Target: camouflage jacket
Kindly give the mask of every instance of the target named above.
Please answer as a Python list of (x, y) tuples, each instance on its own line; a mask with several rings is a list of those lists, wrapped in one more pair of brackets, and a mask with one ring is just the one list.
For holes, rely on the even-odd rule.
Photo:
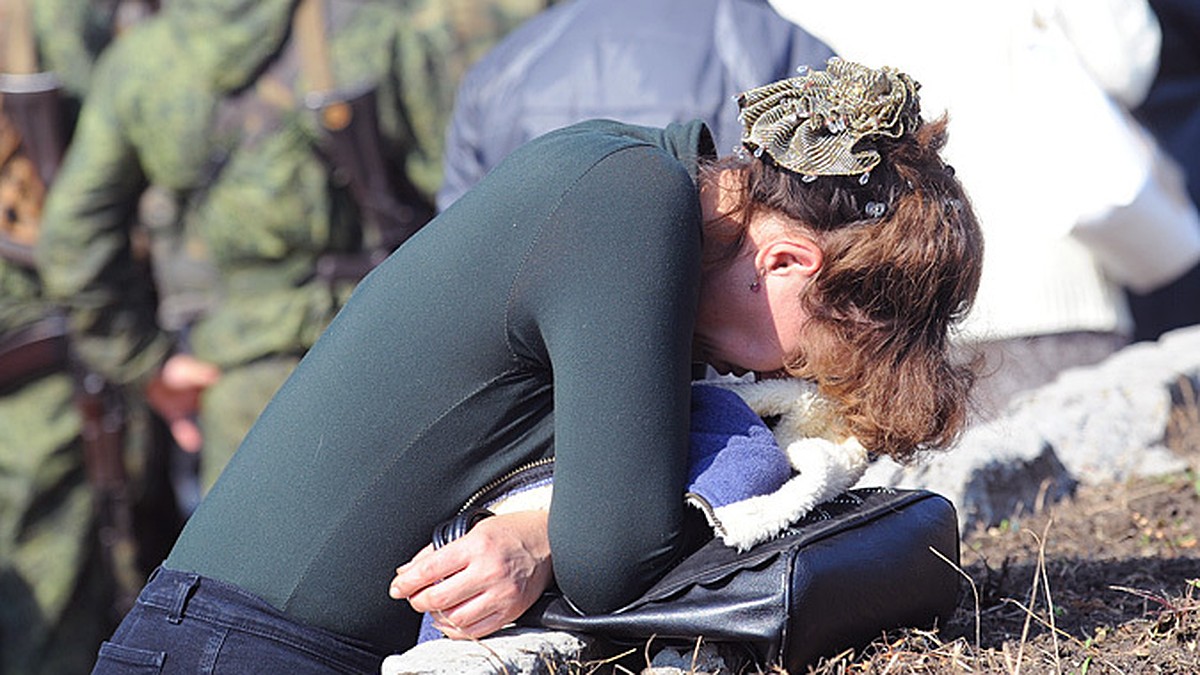
[[(69, 128), (74, 112), (85, 92), (96, 57), (113, 37), (113, 13), (117, 3), (92, 0), (38, 0), (31, 3), (33, 36), (41, 69), (54, 72), (61, 84), (60, 97), (62, 120)], [(30, 324), (47, 315), (54, 308), (43, 296), (40, 282), (33, 271), (0, 257), (0, 335)], [(0, 161), (0, 186), (5, 182), (4, 172), (12, 167)], [(0, 196), (0, 207), (10, 208), (5, 198), (13, 195)], [(9, 125), (9, 120), (0, 118), (0, 126)], [(0, 116), (4, 116), (4, 103), (0, 100)], [(4, 1), (0, 0), (0, 8), (8, 9)], [(0, 160), (15, 160), (15, 157), (2, 157)], [(0, 30), (0, 34), (8, 39), (8, 34)], [(39, 200), (36, 207), (39, 211), (42, 205)], [(1, 72), (7, 64), (0, 64)]]
[[(302, 70), (290, 78), (268, 76), (286, 46), (294, 0), (174, 0), (155, 16), (127, 33), (101, 56), (67, 157), (46, 202), (37, 265), (49, 296), (69, 307), (78, 351), (90, 365), (119, 383), (146, 378), (177, 345), (180, 329), (186, 328), (189, 347), (197, 357), (226, 368), (276, 354), (298, 354), (310, 347), (350, 291), (313, 275), (322, 254), (358, 247), (357, 210), (317, 151), (320, 134), (316, 116), (302, 104), (308, 86)], [(329, 64), (338, 89), (375, 88), (382, 147), (430, 202), (438, 184), (444, 128), (456, 84), (468, 64), (518, 21), (540, 9), (545, 0), (503, 0), (489, 5), (465, 0), (354, 1), (326, 0), (330, 15), (341, 18), (328, 40)], [(147, 251), (155, 274), (153, 285), (139, 269)]]
[(115, 36), (119, 0), (38, 0), (32, 3), (34, 32), (36, 36), (41, 64), (44, 69), (53, 71), (71, 98), (82, 97), (87, 90), (96, 58)]

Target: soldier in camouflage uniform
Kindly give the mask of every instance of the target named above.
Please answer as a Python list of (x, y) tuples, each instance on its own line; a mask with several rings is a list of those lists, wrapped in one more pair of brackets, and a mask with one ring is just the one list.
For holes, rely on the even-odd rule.
[[(66, 366), (65, 352), (55, 351), (53, 359), (37, 359), (11, 351), (27, 335), (47, 340), (57, 328), (52, 304), (43, 297), (41, 284), (32, 267), (0, 255), (0, 362), (7, 356), (33, 368), (19, 376), (0, 364), (0, 674), (81, 673), (89, 670), (100, 642), (115, 625), (112, 569), (101, 563), (91, 491), (86, 481), (81, 437), (82, 419), (75, 402), (75, 379)], [(55, 74), (61, 84), (60, 94), (64, 138), (87, 87), (94, 58), (113, 36), (112, 17), (118, 3), (86, 0), (26, 0), (29, 24), (17, 25), (15, 1), (0, 0), (0, 45), (26, 39), (37, 54), (21, 67), (0, 55), (0, 73), (28, 72), (29, 65)], [(33, 245), (45, 186), (21, 143), (18, 131), (0, 99), (0, 197), (5, 241), (17, 248)]]
[[(84, 475), (80, 416), (73, 403), (74, 380), (63, 366), (32, 379), (0, 385), (0, 625), (0, 674), (85, 672), (101, 641), (112, 630), (111, 599), (104, 588), (107, 582), (96, 560), (91, 495)], [(0, 341), (45, 319), (48, 312), (35, 277), (13, 263), (0, 262)]]
[[(101, 60), (71, 148), (48, 199), (38, 254), (39, 269), (51, 297), (68, 305), (77, 349), (89, 364), (114, 381), (146, 391), (185, 449), (202, 448), (203, 485), (211, 484), (265, 404), (339, 308), (357, 280), (354, 275), (322, 274), (322, 261), (359, 251), (365, 246), (360, 207), (320, 152), (324, 138), (317, 115), (302, 105), (306, 95), (321, 88), (304, 64), (307, 54), (289, 34), (295, 0), (175, 0), (115, 44)], [(407, 207), (429, 213), (439, 180), (444, 128), (456, 84), (467, 66), (509, 29), (545, 6), (545, 0), (504, 0), (488, 3), (438, 0), (380, 1), (326, 0), (328, 75), (339, 90), (373, 89), (380, 147), (412, 188)], [(153, 289), (130, 277), (129, 263), (142, 243), (127, 221), (139, 209), (155, 274)]]

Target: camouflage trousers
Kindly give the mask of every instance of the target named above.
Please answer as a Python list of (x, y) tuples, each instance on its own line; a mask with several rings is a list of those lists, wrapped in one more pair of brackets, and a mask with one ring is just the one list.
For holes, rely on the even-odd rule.
[(86, 480), (80, 437), (81, 421), (73, 402), (73, 381), (67, 374), (50, 374), (0, 397), (0, 623), (0, 674), (88, 673), (100, 643), (115, 628), (111, 590), (100, 565), (90, 490)]
[(122, 453), (132, 531), (108, 556), (101, 545), (93, 491), (88, 482), (81, 437), (82, 419), (75, 401), (75, 380), (65, 372), (47, 375), (0, 395), (0, 675), (76, 674), (90, 672), (101, 642), (110, 636), (120, 619), (119, 593), (136, 593), (150, 571), (162, 561), (182, 526), (165, 468), (166, 429), (137, 401), (125, 401)]

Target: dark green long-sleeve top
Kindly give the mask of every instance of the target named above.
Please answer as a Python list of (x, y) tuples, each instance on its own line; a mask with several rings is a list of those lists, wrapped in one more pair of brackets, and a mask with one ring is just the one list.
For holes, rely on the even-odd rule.
[(533, 458), (556, 455), (555, 494), (549, 520), (556, 582), (571, 600), (586, 610), (613, 608), (647, 587), (678, 556), (683, 540), (691, 343), (701, 266), (701, 217), (694, 175), (698, 155), (713, 152), (707, 129), (698, 121), (661, 130), (592, 121), (547, 135), (520, 150), (369, 275), (259, 419), (225, 472), (185, 528), (165, 566), (232, 582), (266, 599), (293, 618), (363, 640), (384, 653), (411, 645), (419, 617), (385, 592), (395, 569), (428, 543), (432, 530), (489, 480)]

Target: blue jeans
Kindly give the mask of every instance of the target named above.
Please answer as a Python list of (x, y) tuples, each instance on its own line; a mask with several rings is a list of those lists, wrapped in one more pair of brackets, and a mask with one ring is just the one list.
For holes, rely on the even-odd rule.
[(230, 675), (251, 673), (323, 674), (332, 673), (378, 673), (384, 656), (370, 651), (365, 645), (333, 633), (293, 621), (261, 599), (230, 584), (161, 567), (153, 573), (135, 603), (109, 641), (102, 644), (93, 674), (209, 674)]

